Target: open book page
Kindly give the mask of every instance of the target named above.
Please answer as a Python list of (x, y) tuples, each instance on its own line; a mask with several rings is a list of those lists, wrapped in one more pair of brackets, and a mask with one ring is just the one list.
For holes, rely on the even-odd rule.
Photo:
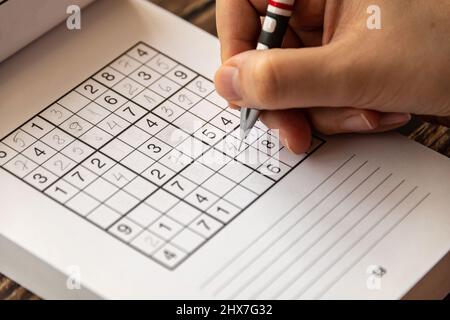
[[(437, 263), (447, 254), (450, 246), (449, 183), (450, 165), (447, 159), (396, 134), (385, 134), (366, 136), (316, 137), (310, 151), (295, 157), (279, 144), (275, 134), (259, 123), (243, 146), (239, 148), (239, 118), (216, 93), (211, 80), (219, 64), (218, 40), (145, 1), (97, 1), (83, 12), (84, 28), (78, 32), (70, 32), (62, 25), (0, 66), (0, 197), (2, 204), (0, 231), (0, 270), (45, 297), (162, 298), (280, 298), (401, 298)], [(24, 266), (40, 271), (40, 277), (33, 276)]]

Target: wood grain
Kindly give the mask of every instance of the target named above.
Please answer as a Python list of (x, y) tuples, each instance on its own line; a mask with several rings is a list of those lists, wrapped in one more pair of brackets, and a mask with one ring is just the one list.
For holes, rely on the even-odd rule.
[[(216, 36), (215, 15), (215, 0), (148, 0), (161, 6), (212, 34)], [(402, 133), (414, 140), (450, 158), (450, 131), (447, 127), (432, 124), (416, 119), (407, 127), (402, 129)], [(40, 298), (38, 297), (16, 283), (4, 276), (0, 275), (0, 299), (17, 300), (36, 300)], [(446, 299), (450, 299), (450, 294)]]

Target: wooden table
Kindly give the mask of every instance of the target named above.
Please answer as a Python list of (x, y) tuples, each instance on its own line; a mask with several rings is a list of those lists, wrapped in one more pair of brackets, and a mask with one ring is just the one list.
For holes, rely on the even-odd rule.
[[(161, 6), (196, 25), (212, 34), (216, 35), (215, 18), (215, 0), (149, 0)], [(415, 119), (410, 125), (402, 129), (402, 133), (424, 145), (449, 157), (450, 157), (450, 131), (447, 127), (435, 125)], [(38, 297), (11, 280), (0, 274), (0, 299), (40, 299)]]

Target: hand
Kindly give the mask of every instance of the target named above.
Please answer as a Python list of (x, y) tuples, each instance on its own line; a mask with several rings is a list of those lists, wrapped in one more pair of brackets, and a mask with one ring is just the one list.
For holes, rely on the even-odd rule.
[[(404, 0), (297, 0), (295, 10), (284, 43), (285, 48), (266, 51), (254, 51), (261, 28), (260, 17), (265, 15), (267, 0), (217, 0), (217, 25), (221, 45), (223, 65), (216, 74), (216, 85), (218, 92), (233, 105), (239, 107), (248, 106), (266, 110), (261, 117), (268, 127), (280, 130), (280, 141), (293, 152), (300, 153), (308, 149), (311, 137), (311, 127), (325, 134), (356, 132), (377, 132), (390, 130), (408, 123), (411, 114), (445, 116), (450, 115), (450, 12), (450, 1)], [(370, 30), (367, 26), (367, 8), (374, 3), (381, 8), (382, 30)]]

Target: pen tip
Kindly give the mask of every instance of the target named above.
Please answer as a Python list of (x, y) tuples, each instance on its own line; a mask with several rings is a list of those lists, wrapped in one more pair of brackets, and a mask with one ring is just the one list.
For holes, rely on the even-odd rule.
[(249, 130), (246, 130), (242, 128), (240, 130), (240, 134), (241, 140), (245, 140), (246, 139), (249, 132)]
[(242, 146), (244, 141), (244, 139), (241, 139), (238, 150), (241, 151)]

